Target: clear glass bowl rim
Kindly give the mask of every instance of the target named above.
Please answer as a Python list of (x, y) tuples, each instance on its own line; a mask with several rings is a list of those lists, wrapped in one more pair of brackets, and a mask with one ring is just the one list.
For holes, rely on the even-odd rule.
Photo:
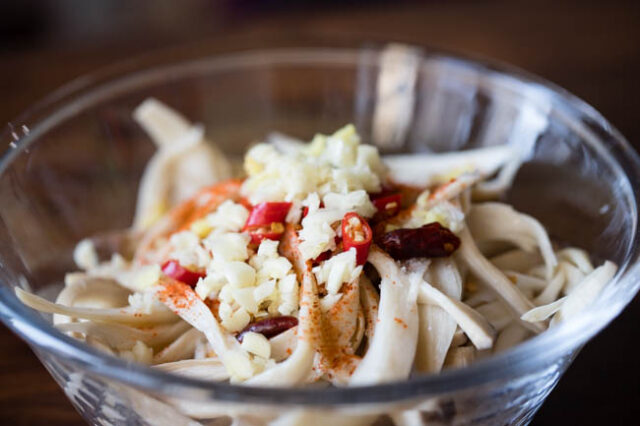
[[(566, 110), (575, 119), (589, 120), (607, 140), (595, 140), (600, 155), (609, 156), (626, 180), (633, 225), (628, 254), (613, 280), (622, 286), (608, 285), (593, 310), (530, 339), (512, 350), (480, 361), (464, 369), (445, 371), (436, 375), (418, 376), (399, 382), (351, 388), (304, 389), (296, 388), (262, 388), (209, 382), (170, 374), (109, 356), (59, 332), (39, 314), (21, 304), (7, 285), (0, 286), (0, 317), (8, 327), (35, 348), (61, 358), (68, 365), (154, 393), (196, 400), (277, 405), (290, 404), (314, 406), (380, 403), (442, 395), (521, 375), (536, 365), (542, 366), (578, 347), (608, 324), (632, 300), (640, 284), (636, 277), (639, 273), (640, 237), (637, 227), (638, 202), (636, 195), (640, 186), (640, 159), (622, 135), (590, 105), (561, 88), (543, 79), (512, 66), (488, 60), (469, 57), (419, 45), (423, 58), (453, 61), (458, 65), (485, 74), (508, 76), (518, 82), (543, 92)], [(13, 123), (28, 124), (30, 131), (19, 138), (14, 137), (14, 127), (10, 125), (0, 138), (4, 142), (15, 142), (16, 146), (0, 154), (0, 176), (13, 160), (43, 133), (87, 107), (107, 98), (136, 88), (139, 84), (168, 77), (187, 77), (196, 72), (230, 70), (236, 68), (284, 64), (310, 64), (344, 66), (357, 66), (364, 49), (356, 47), (305, 47), (250, 50), (210, 56), (197, 57), (145, 68), (143, 59), (130, 61), (75, 80), (52, 93), (19, 117)], [(613, 309), (607, 309), (607, 302), (617, 299)]]

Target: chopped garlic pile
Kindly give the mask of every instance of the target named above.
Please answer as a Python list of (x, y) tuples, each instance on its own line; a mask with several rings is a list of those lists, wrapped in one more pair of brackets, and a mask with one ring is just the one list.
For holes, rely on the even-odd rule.
[(202, 298), (209, 297), (216, 297), (220, 303), (218, 310), (222, 326), (233, 332), (239, 331), (246, 327), (252, 319), (260, 319), (273, 315), (294, 315), (298, 308), (298, 283), (289, 260), (277, 253), (278, 241), (264, 240), (260, 245), (257, 253), (248, 258), (248, 263), (238, 260), (230, 261), (217, 265), (215, 258), (209, 268), (207, 277), (199, 281), (196, 287), (196, 291)]
[[(308, 146), (295, 152), (279, 153), (274, 146), (266, 144), (255, 145), (245, 156), (245, 169), (248, 175), (241, 191), (253, 202), (268, 201), (293, 201), (308, 208), (307, 214), (302, 220), (299, 235), (301, 242), (299, 249), (304, 260), (314, 259), (326, 251), (336, 249), (336, 239), (340, 231), (336, 226), (347, 212), (356, 212), (363, 217), (370, 218), (377, 212), (367, 193), (378, 193), (384, 180), (385, 169), (376, 148), (368, 145), (362, 145), (353, 125), (348, 125), (329, 136), (317, 134)], [(340, 287), (339, 278), (355, 277), (362, 269), (355, 267), (355, 257), (345, 252), (344, 256), (336, 256), (325, 270), (329, 271), (333, 264), (337, 266), (336, 272), (331, 273), (316, 269), (319, 283), (327, 283), (330, 293), (335, 294)]]
[(384, 168), (376, 147), (360, 144), (360, 139), (353, 125), (348, 125), (329, 136), (318, 134), (308, 146), (294, 153), (281, 153), (273, 146), (265, 143), (259, 144), (250, 149), (245, 157), (244, 167), (248, 177), (241, 189), (253, 204), (265, 201), (303, 201), (309, 194), (316, 193), (321, 197), (329, 193), (346, 193), (359, 190), (370, 192), (380, 192)]
[(312, 269), (319, 284), (325, 284), (329, 295), (336, 295), (339, 291), (343, 283), (347, 283), (352, 282), (358, 278), (362, 271), (362, 266), (356, 266), (356, 257), (355, 250), (352, 249), (333, 256), (328, 260)]
[[(206, 276), (198, 280), (195, 291), (202, 300), (210, 298), (219, 300), (218, 314), (223, 327), (232, 332), (241, 331), (253, 319), (259, 319), (275, 314), (294, 315), (298, 308), (298, 282), (288, 259), (278, 254), (278, 241), (264, 240), (254, 254), (249, 247), (250, 238), (246, 233), (229, 231), (238, 231), (241, 226), (229, 226), (228, 222), (219, 221), (203, 239), (191, 231), (182, 231), (172, 236), (169, 243), (174, 247), (168, 256), (179, 261), (181, 265), (202, 268), (206, 268)], [(244, 206), (228, 202), (228, 210)]]

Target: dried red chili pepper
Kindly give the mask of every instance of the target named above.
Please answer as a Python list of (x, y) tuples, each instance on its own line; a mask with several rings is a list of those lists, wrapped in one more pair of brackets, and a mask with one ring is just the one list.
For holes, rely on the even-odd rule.
[(194, 287), (197, 283), (200, 278), (204, 278), (206, 274), (199, 272), (190, 270), (180, 265), (178, 261), (174, 260), (168, 260), (163, 264), (161, 268), (164, 274), (176, 280), (184, 283), (190, 286)]
[(380, 236), (377, 240), (378, 245), (393, 258), (397, 260), (401, 260), (420, 257), (448, 257), (460, 246), (460, 239), (447, 228), (442, 226), (437, 222), (433, 222), (425, 225), (419, 228), (411, 229), (399, 229), (388, 232)]
[(282, 333), (285, 331), (298, 325), (298, 319), (292, 316), (281, 316), (277, 317), (267, 318), (250, 324), (246, 327), (237, 335), (237, 339), (241, 342), (245, 333), (250, 332), (260, 333), (267, 338), (270, 338)]
[(355, 248), (356, 252), (356, 265), (364, 265), (367, 259), (370, 246), (372, 242), (372, 231), (367, 221), (355, 212), (348, 212), (342, 220), (342, 234), (344, 251), (347, 251), (352, 248)]

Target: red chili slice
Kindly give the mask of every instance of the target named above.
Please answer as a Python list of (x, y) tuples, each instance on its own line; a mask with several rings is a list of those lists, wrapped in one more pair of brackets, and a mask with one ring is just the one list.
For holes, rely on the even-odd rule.
[(282, 223), (278, 223), (274, 222), (267, 226), (256, 227), (249, 230), (249, 232), (251, 239), (251, 243), (254, 244), (259, 245), (261, 241), (266, 239), (273, 240), (279, 240), (282, 236), (284, 232), (284, 226)]
[(367, 259), (370, 246), (371, 246), (373, 233), (367, 221), (355, 212), (348, 212), (342, 220), (342, 229), (343, 247), (345, 251), (355, 247), (356, 253), (356, 265), (364, 265)]
[(267, 338), (270, 338), (278, 335), (285, 331), (298, 325), (298, 319), (292, 316), (281, 316), (277, 317), (267, 318), (250, 324), (246, 327), (237, 335), (237, 339), (241, 342), (245, 333), (250, 332), (260, 333)]
[(279, 240), (284, 231), (284, 222), (292, 203), (288, 202), (263, 202), (253, 207), (243, 229), (249, 232), (252, 244), (258, 244), (265, 239), (275, 240)]
[(267, 225), (274, 223), (283, 223), (291, 207), (292, 203), (288, 202), (264, 202), (256, 205), (252, 208), (249, 216), (245, 225), (245, 229), (249, 229), (255, 227)]
[(164, 274), (176, 280), (184, 283), (194, 288), (200, 278), (204, 278), (206, 274), (190, 270), (182, 266), (175, 260), (168, 260), (163, 264), (161, 268)]
[(394, 194), (384, 195), (377, 197), (372, 198), (372, 202), (377, 209), (378, 210), (378, 214), (386, 218), (394, 216), (399, 212), (401, 206), (402, 196), (399, 192)]
[(377, 239), (377, 242), (383, 250), (396, 260), (401, 260), (420, 257), (448, 257), (460, 246), (460, 239), (452, 232), (448, 228), (444, 227), (437, 222), (434, 222), (415, 229), (398, 229), (384, 234)]

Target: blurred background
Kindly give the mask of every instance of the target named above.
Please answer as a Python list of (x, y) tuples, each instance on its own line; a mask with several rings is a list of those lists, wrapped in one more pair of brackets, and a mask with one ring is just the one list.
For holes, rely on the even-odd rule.
[[(400, 41), (446, 49), (514, 64), (563, 86), (595, 107), (623, 133), (637, 150), (640, 146), (640, 1), (497, 1), (427, 0), (423, 1), (343, 0), (306, 1), (264, 0), (90, 0), (4, 0), (0, 2), (0, 122), (3, 126), (47, 93), (81, 75), (143, 55), (179, 55), (180, 51), (202, 50), (207, 53), (275, 46), (356, 44), (371, 41)], [(640, 312), (640, 302), (638, 298), (612, 325), (586, 347), (535, 418), (533, 424), (637, 424), (640, 417), (640, 372), (636, 325)], [(0, 331), (0, 417), (4, 424), (22, 425), (45, 424), (75, 425), (83, 423), (54, 382), (24, 344), (3, 327)]]

